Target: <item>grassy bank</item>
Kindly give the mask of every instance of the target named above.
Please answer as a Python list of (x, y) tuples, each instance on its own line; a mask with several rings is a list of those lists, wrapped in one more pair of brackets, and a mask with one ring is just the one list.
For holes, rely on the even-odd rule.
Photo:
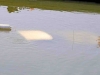
[(53, 10), (68, 11), (80, 11), (84, 12), (82, 11), (87, 12), (93, 12), (100, 13), (100, 8), (99, 10), (100, 6), (99, 4), (85, 3), (76, 2), (64, 1), (40, 1), (26, 0), (8, 0), (10, 1), (4, 0), (0, 0), (0, 5), (7, 6), (12, 7), (10, 6), (22, 7), (37, 8), (49, 10)]

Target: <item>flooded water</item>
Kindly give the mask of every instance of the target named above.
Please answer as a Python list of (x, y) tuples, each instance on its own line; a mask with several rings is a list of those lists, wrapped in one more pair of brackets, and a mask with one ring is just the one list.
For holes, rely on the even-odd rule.
[(93, 13), (75, 12), (62, 11), (50, 10), (44, 10), (36, 8), (32, 9), (28, 9), (20, 10), (19, 12), (15, 12), (9, 13), (7, 9), (7, 6), (1, 6), (0, 9), (0, 24), (8, 24), (13, 28), (10, 30), (0, 30), (0, 74), (3, 75), (100, 75), (100, 25), (100, 14)]

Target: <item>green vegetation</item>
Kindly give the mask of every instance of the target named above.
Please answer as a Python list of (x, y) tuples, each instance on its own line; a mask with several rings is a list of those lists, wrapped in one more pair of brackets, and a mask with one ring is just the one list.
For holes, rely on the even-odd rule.
[[(12, 12), (17, 11), (16, 7), (24, 7), (28, 8), (26, 7), (33, 8), (37, 8), (49, 10), (53, 10), (68, 11), (76, 11), (85, 12), (89, 12), (100, 13), (100, 8), (99, 10), (100, 6), (99, 4), (87, 3), (76, 2), (66, 1), (46, 1), (38, 0), (40, 1), (32, 0), (0, 0), (0, 5), (7, 6), (8, 6), (8, 11)], [(10, 10), (9, 8), (10, 6)]]

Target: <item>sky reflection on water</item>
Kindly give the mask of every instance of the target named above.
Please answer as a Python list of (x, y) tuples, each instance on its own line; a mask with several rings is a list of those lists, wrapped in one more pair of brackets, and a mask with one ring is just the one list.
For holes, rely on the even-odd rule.
[[(12, 26), (12, 30), (8, 33), (0, 33), (0, 62), (0, 74), (5, 75), (53, 75), (99, 75), (100, 73), (99, 68), (100, 70), (100, 48), (96, 48), (100, 45), (100, 32), (100, 27), (99, 29), (100, 21), (100, 14), (82, 13), (69, 12), (65, 11), (64, 12), (47, 10), (35, 9), (32, 11), (23, 10), (19, 13), (11, 13), (9, 14), (6, 9), (7, 8), (0, 7), (0, 23), (3, 24), (8, 24)], [(45, 40), (39, 41), (35, 41), (29, 42), (24, 39), (23, 39), (22, 35), (21, 35), (17, 32), (22, 30), (37, 30), (41, 31), (38, 33), (38, 38), (41, 38), (39, 33), (42, 31), (46, 31), (41, 33), (45, 34), (43, 33), (49, 34), (49, 41), (43, 41)], [(32, 36), (36, 36), (33, 33)], [(53, 40), (50, 39), (54, 38), (53, 39)], [(74, 40), (74, 45), (73, 43)]]

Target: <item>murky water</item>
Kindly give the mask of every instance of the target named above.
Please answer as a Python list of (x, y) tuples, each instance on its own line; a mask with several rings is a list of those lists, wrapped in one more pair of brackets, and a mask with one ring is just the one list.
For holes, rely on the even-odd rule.
[(35, 8), (34, 10), (28, 10), (30, 9), (21, 10), (18, 14), (17, 12), (13, 13), (9, 13), (6, 6), (2, 6), (1, 8), (0, 6), (0, 24), (7, 24), (11, 25), (12, 29), (11, 31), (7, 31), (3, 30), (0, 31), (0, 74), (3, 75), (100, 75), (100, 25), (100, 14), (74, 12), (70, 12), (64, 11), (63, 12), (59, 11), (47, 10), (43, 10)]

